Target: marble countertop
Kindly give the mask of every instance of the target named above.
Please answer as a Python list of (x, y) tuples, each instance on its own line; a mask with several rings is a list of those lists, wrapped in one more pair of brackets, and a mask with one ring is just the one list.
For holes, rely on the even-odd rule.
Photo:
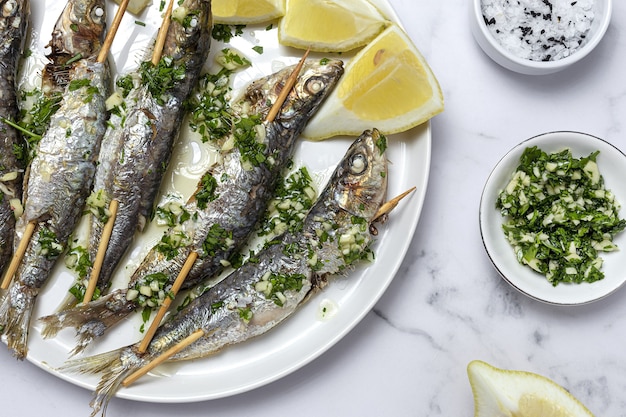
[[(196, 403), (174, 404), (144, 403), (115, 398), (109, 405), (108, 416), (231, 416), (322, 415), (473, 416), (473, 400), (465, 369), (470, 361), (478, 358), (499, 367), (539, 372), (567, 388), (598, 416), (626, 416), (626, 355), (623, 344), (626, 339), (626, 288), (601, 301), (578, 307), (558, 307), (537, 302), (517, 292), (499, 277), (483, 249), (478, 224), (478, 207), (483, 186), (491, 169), (510, 148), (528, 137), (553, 130), (575, 130), (598, 136), (626, 151), (626, 76), (626, 3), (615, 1), (612, 23), (602, 43), (585, 60), (555, 75), (533, 77), (516, 74), (496, 65), (478, 48), (469, 31), (469, 0), (426, 1), (422, 0), (389, 0), (414, 42), (424, 54), (439, 80), (446, 99), (446, 110), (432, 121), (432, 163), (425, 203), (414, 238), (398, 274), (376, 306), (349, 334), (312, 363), (266, 386), (232, 397)], [(1, 396), (6, 415), (82, 417), (90, 414), (91, 392), (63, 381), (26, 362), (17, 362), (8, 352), (0, 352)]]

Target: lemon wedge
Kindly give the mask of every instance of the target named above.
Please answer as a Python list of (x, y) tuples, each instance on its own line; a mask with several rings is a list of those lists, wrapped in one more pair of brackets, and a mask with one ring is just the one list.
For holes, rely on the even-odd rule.
[(279, 21), (278, 34), (279, 42), (283, 45), (323, 52), (344, 52), (365, 45), (377, 36), (388, 25), (388, 20), (370, 3), (366, 0), (287, 0), (285, 16)]
[(566, 390), (548, 378), (531, 372), (503, 370), (492, 366), (484, 362), (475, 360), (469, 363), (467, 370), (475, 401), (475, 417), (593, 417), (592, 413)]
[(309, 123), (303, 134), (308, 139), (319, 140), (338, 135), (360, 135), (364, 130), (375, 127), (386, 135), (401, 132), (423, 123), (442, 111), (444, 107), (443, 97), (438, 81), (424, 58), (405, 32), (396, 25), (391, 25), (367, 46), (358, 52), (346, 67), (344, 75), (324, 104)]
[(212, 0), (212, 12), (215, 23), (226, 24), (251, 24), (269, 21), (280, 17), (285, 14), (285, 0)]
[[(129, 2), (126, 8), (127, 11), (133, 14), (137, 15), (141, 14), (146, 7), (147, 7), (151, 0), (129, 0)], [(122, 0), (114, 0), (118, 5), (120, 4)]]

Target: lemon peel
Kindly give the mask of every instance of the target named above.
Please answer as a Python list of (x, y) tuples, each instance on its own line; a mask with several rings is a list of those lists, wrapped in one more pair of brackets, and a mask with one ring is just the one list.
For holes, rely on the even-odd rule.
[(468, 376), (474, 397), (475, 409), (475, 417), (492, 417), (496, 416), (509, 417), (593, 417), (592, 413), (578, 400), (562, 387), (550, 379), (535, 373), (524, 371), (514, 371), (497, 368), (483, 361), (473, 360), (467, 367)]
[(212, 10), (214, 22), (220, 24), (252, 24), (266, 22), (281, 17), (285, 14), (285, 0), (212, 0)]
[(321, 52), (345, 52), (367, 44), (386, 28), (389, 22), (368, 0), (287, 0), (285, 16), (279, 21), (278, 38), (280, 43), (287, 46)]
[(365, 130), (374, 127), (385, 134), (402, 132), (421, 124), (444, 110), (444, 99), (439, 83), (425, 59), (406, 33), (398, 25), (392, 24), (375, 38), (372, 42), (358, 52), (346, 66), (344, 75), (335, 89), (304, 130), (303, 137), (314, 140), (320, 140), (339, 135), (357, 136)]

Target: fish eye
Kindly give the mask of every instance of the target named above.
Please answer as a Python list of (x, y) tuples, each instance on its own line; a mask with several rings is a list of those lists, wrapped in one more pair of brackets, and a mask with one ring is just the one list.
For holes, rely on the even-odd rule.
[(354, 154), (350, 160), (350, 171), (351, 173), (356, 175), (361, 174), (366, 170), (367, 166), (367, 158), (362, 154)]
[(325, 84), (323, 80), (318, 77), (313, 77), (309, 79), (308, 79), (306, 83), (306, 87), (307, 91), (309, 91), (313, 93), (317, 93), (324, 89)]
[(17, 9), (17, 5), (15, 0), (11, 0), (6, 2), (3, 6), (2, 11), (3, 16), (6, 17), (12, 16), (13, 14)]
[(91, 13), (92, 18), (94, 21), (98, 21), (102, 19), (105, 13), (103, 8), (99, 6), (95, 6)]

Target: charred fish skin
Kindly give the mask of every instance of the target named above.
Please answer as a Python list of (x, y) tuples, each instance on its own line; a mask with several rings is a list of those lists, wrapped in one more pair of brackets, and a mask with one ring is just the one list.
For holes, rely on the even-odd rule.
[(105, 0), (68, 0), (54, 27), (50, 42), (46, 47), (50, 47), (50, 53), (46, 56), (50, 62), (44, 68), (42, 74), (42, 91), (47, 95), (63, 92), (70, 79), (69, 73), (72, 66), (81, 59), (96, 56), (99, 52), (104, 42), (106, 22)]
[[(161, 60), (169, 62), (170, 68), (183, 68), (184, 76), (176, 81), (161, 97), (154, 96), (147, 84), (155, 80), (143, 80), (141, 86), (132, 92), (126, 101), (132, 106), (119, 129), (114, 122), (105, 135), (94, 187), (95, 191), (104, 190), (108, 201), (115, 199), (119, 202), (119, 209), (98, 281), (98, 286), (104, 294), (108, 286), (113, 273), (132, 241), (136, 230), (141, 230), (151, 214), (158, 193), (165, 168), (169, 161), (174, 143), (184, 116), (182, 105), (196, 84), (209, 52), (212, 21), (210, 0), (185, 0), (179, 7), (185, 8), (190, 19), (185, 23), (174, 20), (170, 24)], [(90, 244), (92, 261), (95, 256), (105, 222), (93, 215), (90, 224)]]
[[(18, 115), (18, 104), (16, 80), (19, 62), (29, 22), (30, 10), (29, 0), (1, 0), (0, 5), (0, 68), (0, 116), (11, 121), (15, 121)], [(22, 139), (17, 130), (0, 120), (0, 276), (4, 276), (4, 271), (11, 258), (15, 232), (16, 214), (16, 206), (21, 206), (23, 172), (25, 168), (14, 152), (15, 147), (21, 147)]]
[[(228, 259), (239, 251), (246, 242), (268, 205), (283, 170), (291, 158), (296, 140), (310, 118), (336, 84), (343, 72), (343, 63), (337, 60), (330, 60), (322, 64), (314, 59), (306, 62), (294, 87), (274, 121), (263, 125), (266, 163), (262, 163), (257, 166), (245, 166), (245, 162), (237, 148), (223, 155), (223, 161), (213, 168), (211, 172), (216, 184), (215, 198), (200, 210), (197, 200), (193, 199), (185, 206), (185, 210), (193, 214), (181, 227), (190, 244), (179, 248), (175, 256), (165, 255), (158, 245), (149, 252), (132, 276), (127, 289), (119, 289), (93, 302), (43, 318), (44, 326), (42, 333), (45, 337), (53, 337), (62, 327), (76, 327), (78, 343), (72, 354), (80, 352), (93, 340), (133, 311), (144, 306), (140, 298), (134, 298), (128, 295), (142, 285), (142, 281), (156, 275), (166, 275), (165, 291), (169, 290), (191, 251), (196, 251), (199, 256), (184, 283), (182, 288), (190, 288), (209, 276), (213, 277), (223, 270)], [(293, 67), (288, 67), (283, 70), (255, 82), (247, 90), (246, 101), (263, 115), (270, 109), (266, 103), (275, 101), (286, 80), (293, 71)], [(215, 237), (210, 233), (219, 229), (222, 243), (212, 245), (210, 254), (205, 242)], [(169, 230), (165, 238), (182, 232), (175, 228)]]
[[(170, 360), (186, 360), (208, 356), (229, 345), (245, 341), (268, 331), (290, 316), (322, 283), (328, 274), (338, 272), (354, 261), (356, 252), (363, 253), (373, 239), (370, 227), (383, 203), (387, 185), (387, 162), (383, 151), (377, 145), (382, 136), (375, 130), (365, 132), (351, 147), (336, 169), (327, 186), (305, 220), (303, 232), (285, 234), (279, 243), (268, 247), (259, 254), (259, 263), (247, 263), (225, 279), (193, 301), (171, 319), (160, 326), (145, 354), (139, 354), (135, 345), (91, 357), (68, 361), (63, 367), (63, 371), (86, 373), (103, 373), (92, 402), (93, 416), (101, 412), (103, 417), (108, 403), (123, 379), (200, 328), (205, 332), (204, 336), (175, 355)], [(358, 222), (360, 238), (356, 240), (360, 249), (346, 250), (341, 236), (353, 233), (355, 217), (363, 221)], [(328, 255), (342, 261), (318, 264), (317, 256)], [(319, 234), (320, 230), (330, 234)], [(276, 287), (271, 289), (272, 281)]]
[[(65, 88), (60, 108), (52, 116), (49, 128), (38, 144), (37, 154), (31, 163), (29, 177), (24, 189), (24, 213), (18, 222), (35, 225), (33, 236), (29, 241), (25, 254), (18, 267), (13, 281), (0, 302), (0, 323), (7, 338), (7, 346), (19, 360), (26, 356), (29, 325), (32, 311), (38, 293), (47, 280), (56, 261), (65, 248), (67, 241), (81, 217), (84, 203), (92, 185), (100, 143), (106, 127), (107, 116), (105, 98), (109, 96), (110, 76), (106, 63), (98, 63), (93, 56), (78, 61), (70, 71), (70, 81)], [(81, 2), (85, 5), (100, 4), (99, 0)], [(106, 24), (104, 16), (101, 24)]]

